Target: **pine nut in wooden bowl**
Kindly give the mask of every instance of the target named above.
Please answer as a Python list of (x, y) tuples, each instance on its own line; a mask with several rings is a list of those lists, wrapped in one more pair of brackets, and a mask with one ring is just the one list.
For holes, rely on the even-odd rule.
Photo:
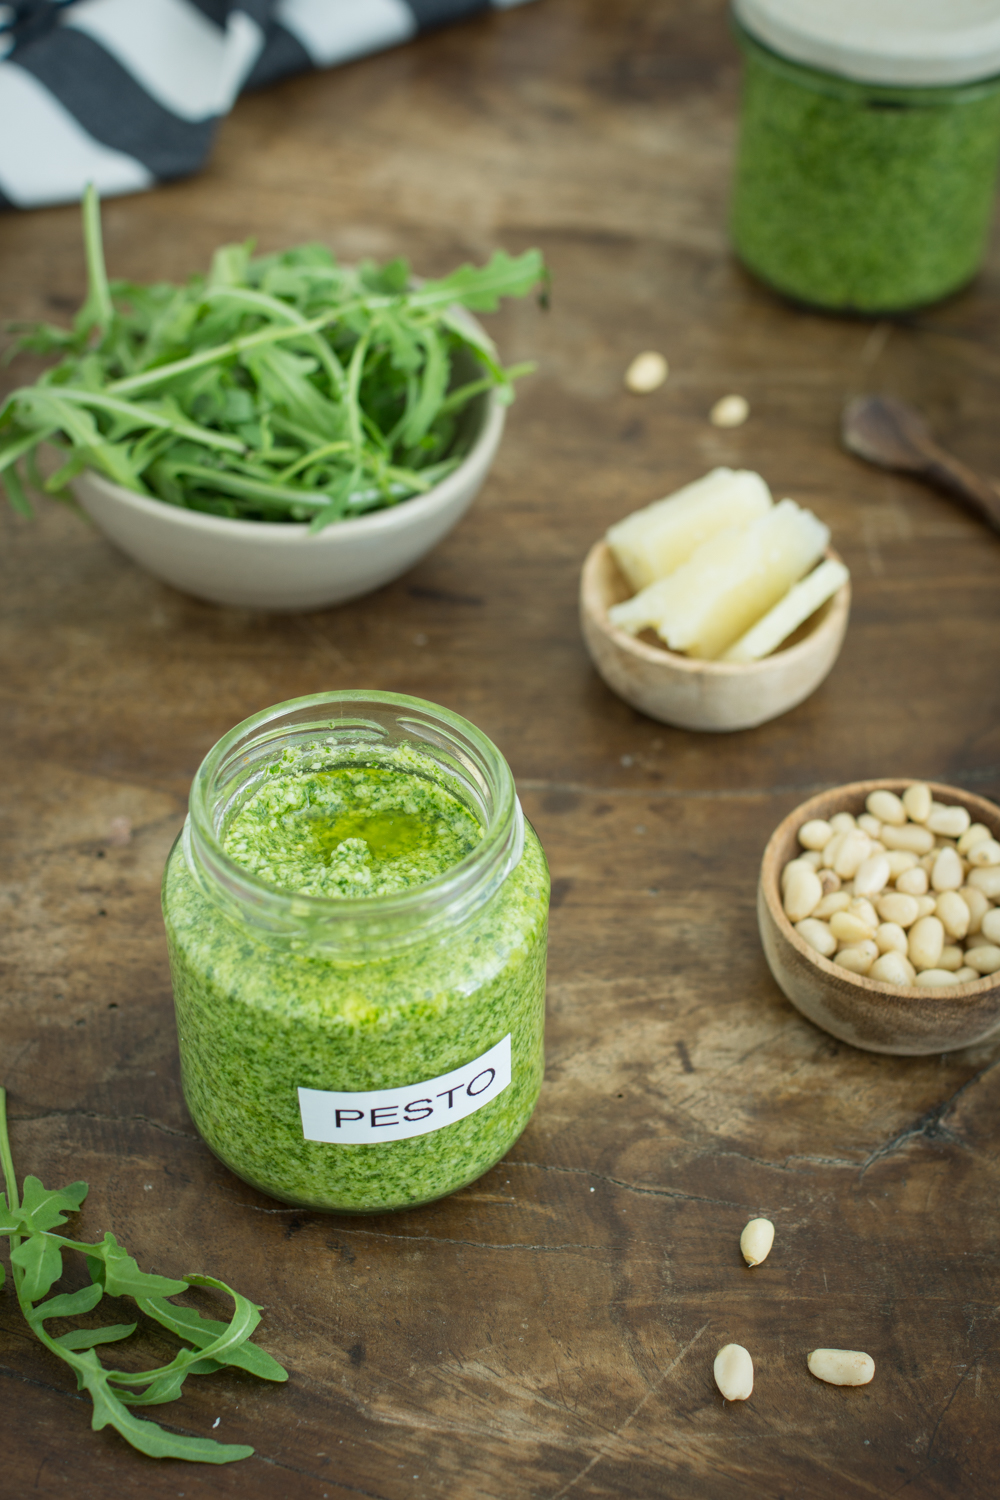
[[(847, 784), (819, 794), (796, 808), (774, 830), (763, 855), (758, 892), (758, 922), (766, 959), (778, 986), (803, 1015), (837, 1038), (865, 1050), (896, 1055), (927, 1055), (961, 1049), (1000, 1033), (1000, 970), (957, 984), (938, 984), (927, 988), (883, 982), (849, 970), (831, 958), (824, 957), (804, 939), (784, 909), (781, 891), (782, 872), (791, 860), (807, 852), (798, 835), (807, 823), (826, 824), (839, 813), (864, 816), (869, 795), (884, 790), (901, 799), (909, 788), (927, 786), (935, 803), (964, 810), (973, 828), (979, 824), (994, 840), (1000, 840), (1000, 807), (960, 788), (901, 779), (884, 779)], [(997, 931), (1000, 918), (1000, 864), (988, 866), (990, 874), (965, 875), (978, 890), (983, 884), (998, 890), (984, 905), (990, 909), (979, 917), (988, 932)], [(925, 859), (956, 842), (938, 837)], [(887, 846), (903, 847), (898, 833), (890, 836)], [(937, 885), (927, 893), (941, 899)]]
[[(633, 593), (604, 538), (591, 548), (581, 574), (580, 610), (582, 634), (595, 667), (609, 687), (629, 704), (659, 721), (690, 730), (723, 732), (752, 728), (785, 713), (811, 695), (832, 669), (845, 637), (852, 590), (848, 580), (780, 649), (755, 662), (706, 661), (668, 650), (650, 631), (634, 637), (610, 622), (609, 608), (629, 598)], [(836, 552), (828, 547), (824, 556), (840, 561)]]

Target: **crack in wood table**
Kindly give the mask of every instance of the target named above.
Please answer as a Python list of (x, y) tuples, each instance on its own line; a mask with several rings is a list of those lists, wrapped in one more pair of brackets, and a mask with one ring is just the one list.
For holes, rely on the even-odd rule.
[[(542, 0), (456, 27), (344, 69), (290, 81), (240, 101), (201, 177), (105, 205), (107, 256), (115, 276), (177, 279), (206, 264), (215, 244), (255, 236), (264, 250), (320, 238), (345, 259), (407, 255), (421, 274), (538, 244), (553, 269), (552, 310), (516, 303), (487, 320), (508, 361), (534, 358), (485, 491), (455, 532), (410, 573), (374, 595), (327, 612), (276, 617), (203, 605), (149, 579), (68, 510), (44, 501), (31, 522), (2, 510), (3, 1068), (20, 1171), (92, 1184), (79, 1232), (113, 1231), (150, 1270), (218, 1274), (265, 1307), (258, 1341), (291, 1369), (286, 1387), (222, 1373), (154, 1415), (182, 1430), (255, 1445), (255, 1457), (226, 1468), (151, 1461), (89, 1425), (89, 1409), (0, 1292), (3, 1496), (512, 1500), (770, 1500), (981, 1499), (997, 1492), (1000, 1043), (918, 1060), (865, 1055), (815, 1030), (787, 1004), (765, 967), (753, 911), (758, 863), (771, 828), (814, 789), (873, 776), (921, 775), (1000, 796), (1000, 540), (946, 499), (840, 451), (838, 417), (847, 398), (876, 389), (913, 401), (952, 451), (984, 473), (1000, 470), (1000, 253), (971, 288), (938, 308), (877, 324), (818, 316), (780, 302), (743, 272), (726, 247), (727, 194), (736, 129), (739, 67), (722, 0)], [(247, 1188), (209, 1155), (183, 1109), (158, 880), (200, 758), (229, 726), (271, 703), (338, 686), (392, 689), (444, 703), (478, 723), (506, 754), (553, 869), (546, 1085), (523, 1138), (488, 1176), (447, 1200), (394, 1217), (329, 1217), (288, 1208)], [(691, 735), (646, 719), (615, 698), (590, 668), (575, 619), (579, 565), (607, 524), (719, 464), (750, 467), (827, 521), (854, 577), (853, 619), (834, 673), (803, 706), (756, 731)], [(0, 302), (6, 318), (67, 320), (83, 292), (76, 209), (0, 217)], [(827, 1388), (807, 1374), (806, 1354), (819, 1344), (868, 1350), (876, 1378), (862, 1389)], [(725, 1406), (711, 1381), (714, 1353), (729, 1341), (751, 1349), (757, 1372), (752, 1400)], [(647, 397), (626, 392), (623, 371), (643, 348), (667, 355), (670, 379)], [(750, 1272), (737, 1249), (742, 1225), (760, 1213), (777, 1225), (770, 1259)], [(750, 401), (744, 426), (719, 430), (707, 414), (729, 392)], [(1, 375), (7, 389), (39, 368), (28, 358)]]

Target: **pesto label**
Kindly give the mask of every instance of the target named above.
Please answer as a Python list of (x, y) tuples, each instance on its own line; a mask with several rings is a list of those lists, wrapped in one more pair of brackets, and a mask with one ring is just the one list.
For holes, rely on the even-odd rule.
[(298, 1087), (298, 1095), (303, 1134), (306, 1140), (349, 1145), (402, 1140), (434, 1132), (479, 1110), (501, 1094), (511, 1082), (511, 1038), (509, 1034), (479, 1058), (447, 1074), (406, 1087), (362, 1092), (337, 1092)]

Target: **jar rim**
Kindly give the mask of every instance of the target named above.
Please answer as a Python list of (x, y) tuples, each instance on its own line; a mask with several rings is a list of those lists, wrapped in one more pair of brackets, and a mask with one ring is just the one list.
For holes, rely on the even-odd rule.
[(837, 0), (836, 5), (827, 0), (733, 0), (733, 14), (754, 38), (784, 58), (851, 81), (909, 88), (950, 88), (983, 81), (1000, 73), (1000, 0)]
[(951, 108), (985, 99), (995, 99), (1000, 89), (1000, 72), (994, 70), (990, 75), (966, 82), (937, 85), (902, 84), (897, 81), (861, 79), (780, 50), (771, 39), (765, 39), (747, 24), (734, 3), (730, 24), (738, 44), (745, 55), (755, 60), (771, 72), (802, 88), (848, 102), (867, 103), (874, 99), (886, 99), (911, 108)]
[[(183, 846), (188, 868), (205, 896), (223, 909), (278, 939), (298, 938), (319, 946), (364, 950), (410, 942), (437, 927), (460, 922), (487, 900), (522, 856), (524, 822), (508, 762), (488, 737), (463, 716), (427, 700), (378, 690), (346, 688), (287, 700), (248, 717), (222, 736), (204, 758), (192, 782)], [(410, 745), (443, 768), (441, 781), (449, 791), (462, 784), (483, 828), (483, 839), (461, 861), (428, 881), (386, 896), (358, 897), (311, 896), (283, 890), (261, 879), (226, 853), (221, 835), (226, 814), (236, 799), (291, 741), (321, 741), (335, 752), (340, 747)], [(386, 733), (392, 721), (401, 729), (400, 738), (390, 742)], [(242, 766), (243, 781), (233, 790)]]

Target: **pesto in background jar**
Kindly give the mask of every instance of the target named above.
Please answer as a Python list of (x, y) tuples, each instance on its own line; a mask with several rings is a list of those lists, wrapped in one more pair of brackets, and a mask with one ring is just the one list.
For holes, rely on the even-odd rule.
[(1000, 0), (818, 0), (733, 0), (737, 34), (744, 56), (743, 107), (731, 216), (732, 243), (746, 266), (772, 287), (796, 300), (825, 309), (872, 314), (899, 312), (937, 301), (972, 279), (982, 261), (993, 211), (1000, 139)]
[[(205, 1142), (237, 1175), (273, 1197), (314, 1209), (367, 1213), (407, 1207), (448, 1194), (486, 1172), (516, 1141), (534, 1110), (542, 1080), (545, 970), (549, 877), (543, 852), (521, 812), (508, 766), (491, 742), (466, 720), (432, 704), (394, 694), (345, 692), (294, 700), (249, 719), (225, 736), (206, 758), (192, 786), (190, 815), (164, 872), (164, 904), (186, 1103)], [(398, 783), (405, 838), (391, 830), (393, 783)], [(509, 1083), (496, 1075), (499, 1054), (509, 1058)], [(441, 834), (436, 844), (420, 835), (420, 820)], [(318, 874), (311, 851), (330, 847)], [(385, 1139), (387, 1126), (421, 1132)], [(317, 1106), (329, 1131), (310, 1123)]]

